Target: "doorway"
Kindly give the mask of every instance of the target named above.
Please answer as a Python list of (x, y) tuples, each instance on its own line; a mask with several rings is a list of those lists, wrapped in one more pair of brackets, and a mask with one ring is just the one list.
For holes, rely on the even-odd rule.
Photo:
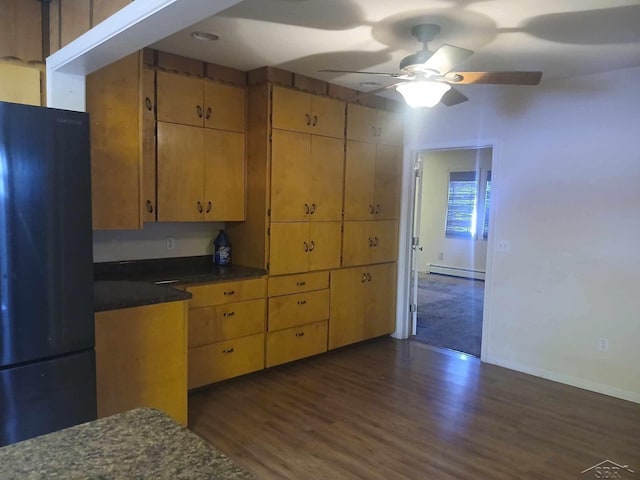
[(449, 349), (479, 357), (481, 352), (483, 315), (485, 291), (484, 284), (487, 262), (487, 242), (490, 231), (492, 147), (482, 147), (429, 150), (418, 153), (415, 168), (416, 173), (412, 249), (413, 340), (436, 347)]

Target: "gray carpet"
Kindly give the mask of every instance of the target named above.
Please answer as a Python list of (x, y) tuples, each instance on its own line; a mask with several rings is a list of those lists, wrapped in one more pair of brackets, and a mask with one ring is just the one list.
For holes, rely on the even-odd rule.
[(433, 346), (455, 350), (480, 357), (484, 287), (484, 281), (433, 274), (420, 274), (418, 286), (418, 311), (417, 334), (414, 339)]

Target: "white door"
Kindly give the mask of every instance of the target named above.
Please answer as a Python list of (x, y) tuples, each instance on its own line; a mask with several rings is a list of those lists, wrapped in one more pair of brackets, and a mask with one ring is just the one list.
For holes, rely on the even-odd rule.
[(414, 196), (413, 215), (411, 233), (411, 245), (412, 249), (411, 254), (410, 299), (411, 325), (411, 335), (415, 336), (417, 332), (417, 316), (418, 294), (418, 252), (423, 250), (420, 244), (420, 225), (422, 198), (422, 186), (423, 164), (420, 152), (415, 159), (414, 168)]

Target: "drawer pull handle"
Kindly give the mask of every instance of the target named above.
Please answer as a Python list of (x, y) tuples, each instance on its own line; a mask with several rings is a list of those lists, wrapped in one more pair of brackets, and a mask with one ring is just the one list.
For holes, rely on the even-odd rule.
[(309, 247), (307, 242), (303, 242), (304, 244), (304, 252), (308, 252), (309, 251)]
[(305, 300), (300, 300), (296, 303), (299, 305), (304, 305), (308, 302)]
[(370, 236), (368, 239), (369, 247), (372, 247), (373, 245), (373, 240)]
[(224, 294), (226, 296), (230, 296), (235, 294), (235, 291), (233, 290), (228, 290), (230, 291), (225, 291)]
[(305, 286), (306, 284), (306, 282), (304, 281), (303, 281), (296, 282), (296, 285), (299, 286)]
[(305, 123), (307, 126), (311, 125), (311, 116), (309, 114), (305, 114)]
[(149, 97), (145, 97), (145, 106), (148, 111), (152, 111), (152, 107), (153, 107), (151, 100)]
[(313, 240), (311, 241), (310, 242), (309, 251), (313, 251), (315, 247), (315, 244)]
[(225, 354), (229, 354), (234, 352), (234, 348), (233, 347), (226, 349), (223, 349), (222, 353), (223, 352)]
[(373, 204), (369, 204), (369, 210), (370, 214), (374, 214), (375, 212), (375, 208)]
[(313, 126), (315, 127), (318, 123), (318, 118), (315, 114), (313, 117), (312, 127)]
[(149, 200), (147, 200), (146, 203), (147, 210), (149, 213), (153, 213), (153, 205), (151, 201)]
[(367, 281), (370, 282), (371, 282), (372, 278), (371, 274), (370, 273), (366, 273)]
[(302, 337), (304, 336), (304, 332), (298, 332), (294, 335), (297, 337)]
[(306, 202), (304, 205), (305, 209), (305, 213), (306, 215), (310, 214), (310, 208), (308, 204)]
[(206, 111), (206, 113), (205, 117), (207, 120), (211, 118), (212, 114), (212, 108), (210, 107), (208, 107)]
[(202, 119), (203, 115), (202, 107), (199, 105), (198, 105), (196, 107), (197, 116)]
[(232, 317), (236, 314), (235, 313), (234, 311), (230, 312), (227, 312), (223, 313), (223, 317)]
[(309, 212), (310, 214), (314, 214), (316, 211), (316, 204), (314, 203), (312, 203), (310, 207), (310, 211)]
[(367, 279), (367, 275), (368, 274), (364, 273), (363, 272), (362, 277), (361, 283), (364, 283)]
[(378, 244), (378, 237), (373, 237), (373, 245), (375, 248)]

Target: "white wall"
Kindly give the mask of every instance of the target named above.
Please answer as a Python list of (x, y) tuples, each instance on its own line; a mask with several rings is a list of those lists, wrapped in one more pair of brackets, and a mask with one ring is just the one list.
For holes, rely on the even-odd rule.
[[(213, 251), (212, 242), (217, 234), (219, 229), (224, 228), (224, 223), (214, 222), (208, 222), (196, 223), (146, 223), (143, 230), (119, 231), (93, 231), (93, 250), (94, 262), (100, 262), (189, 256), (212, 255)], [(166, 237), (174, 237), (174, 250), (167, 250)]]
[[(408, 148), (416, 151), (444, 143), (495, 143), (498, 149), (492, 173), (494, 218), (489, 248), (484, 358), (489, 362), (640, 402), (640, 163), (640, 68), (545, 82), (539, 87), (489, 87), (464, 89), (471, 101), (451, 108), (439, 107), (427, 113), (417, 111), (409, 121), (414, 127), (407, 136)], [(495, 245), (502, 240), (510, 241), (510, 252), (495, 252)], [(598, 338), (609, 339), (609, 351), (598, 351)]]
[(418, 252), (417, 266), (419, 271), (427, 272), (431, 264), (461, 269), (460, 275), (464, 275), (464, 271), (469, 270), (485, 272), (486, 266), (487, 242), (482, 235), (482, 228), (484, 205), (479, 205), (478, 218), (480, 233), (476, 238), (461, 238), (445, 237), (445, 230), (448, 196), (449, 172), (475, 171), (480, 173), (479, 184), (486, 179), (487, 170), (491, 170), (491, 148), (473, 149), (449, 149), (424, 152), (421, 156), (423, 165), (422, 178), (422, 192), (420, 216), (420, 246), (424, 249)]

